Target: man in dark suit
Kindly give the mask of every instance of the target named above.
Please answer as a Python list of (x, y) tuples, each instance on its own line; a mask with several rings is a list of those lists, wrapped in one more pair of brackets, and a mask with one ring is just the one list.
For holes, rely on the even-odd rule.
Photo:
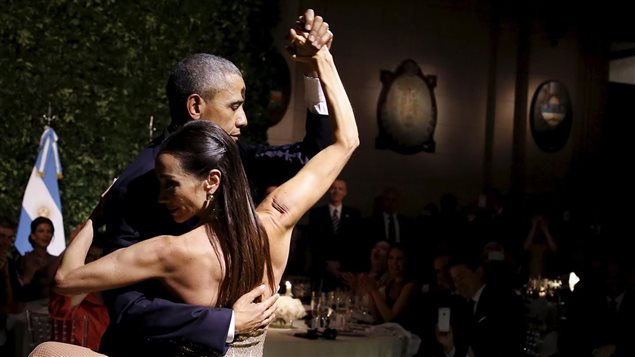
[(486, 284), (485, 279), (483, 265), (477, 254), (457, 255), (452, 257), (450, 264), (450, 272), (454, 284), (458, 293), (467, 300), (470, 306), (467, 313), (462, 317), (464, 325), (468, 326), (466, 341), (453, 341), (457, 349), (469, 349), (474, 357), (522, 356), (522, 348), (524, 340), (524, 309), (521, 298), (512, 290), (504, 286), (498, 286), (494, 284)]
[(347, 184), (345, 180), (339, 178), (333, 182), (328, 192), (329, 204), (311, 209), (309, 217), (309, 227), (313, 265), (312, 274), (317, 279), (324, 279), (324, 290), (331, 290), (336, 287), (342, 268), (346, 271), (358, 271), (362, 251), (356, 238), (359, 233), (360, 212), (356, 209), (342, 203), (347, 194)]
[(377, 199), (375, 212), (373, 212), (373, 216), (368, 219), (366, 239), (369, 240), (369, 246), (380, 240), (387, 240), (391, 245), (399, 244), (410, 248), (415, 242), (414, 237), (415, 231), (413, 221), (408, 217), (399, 212), (399, 193), (397, 189), (393, 187), (387, 187)]
[[(186, 122), (193, 120), (211, 120), (220, 126), (237, 141), (246, 170), (252, 184), (261, 187), (283, 182), (311, 157), (332, 140), (328, 119), (318, 111), (326, 107), (318, 89), (313, 90), (318, 100), (308, 99), (307, 133), (303, 142), (281, 147), (253, 146), (238, 141), (241, 129), (248, 124), (243, 107), (245, 96), (245, 85), (240, 70), (228, 60), (208, 54), (195, 54), (176, 64), (168, 80), (167, 91), (172, 122), (162, 135), (151, 143), (121, 174), (104, 199), (102, 220), (95, 214), (95, 225), (106, 224), (107, 251), (127, 246), (157, 235), (179, 235), (191, 229), (196, 223), (174, 224), (166, 208), (157, 203), (159, 187), (154, 170), (154, 160), (162, 141)], [(258, 287), (238, 300), (231, 308), (208, 308), (177, 303), (167, 300), (170, 296), (153, 281), (136, 286), (108, 292), (105, 296), (111, 317), (111, 324), (102, 341), (101, 350), (110, 356), (155, 355), (185, 355), (188, 346), (207, 349), (206, 355), (223, 355), (227, 342), (231, 342), (236, 334), (245, 333), (264, 326), (273, 319), (275, 296), (257, 304), (253, 301), (263, 293), (263, 287)], [(332, 37), (327, 25), (309, 9), (302, 19), (302, 24), (315, 40), (316, 47), (330, 44)], [(319, 86), (318, 78), (306, 78), (307, 85)], [(313, 69), (304, 72), (317, 77)]]

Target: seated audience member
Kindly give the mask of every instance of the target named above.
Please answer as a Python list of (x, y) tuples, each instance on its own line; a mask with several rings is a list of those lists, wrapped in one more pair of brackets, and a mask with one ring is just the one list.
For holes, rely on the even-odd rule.
[(405, 250), (400, 246), (393, 246), (390, 250), (388, 254), (387, 264), (388, 268), (388, 278), (384, 286), (378, 286), (375, 280), (365, 275), (361, 275), (360, 284), (361, 289), (368, 292), (377, 320), (384, 322), (395, 322), (401, 324), (405, 329), (412, 330), (416, 327), (414, 308), (414, 302), (417, 296), (418, 285), (414, 280), (410, 278), (410, 273), (407, 267), (408, 263)]
[[(3, 219), (0, 223), (0, 293), (0, 316), (5, 316), (10, 306), (13, 302), (13, 281), (12, 277), (15, 267), (12, 252), (14, 245), (15, 232), (16, 232), (14, 224)], [(0, 324), (1, 329), (4, 325)]]
[(358, 274), (350, 272), (346, 272), (342, 274), (343, 278), (348, 286), (355, 292), (359, 293), (360, 276), (364, 276), (368, 279), (374, 279), (377, 286), (384, 286), (388, 278), (387, 269), (387, 259), (390, 248), (390, 244), (384, 240), (376, 242), (373, 246), (370, 253), (369, 267), (365, 271), (367, 272)]
[(7, 316), (14, 308), (14, 288), (17, 283), (15, 268), (14, 254), (12, 254), (15, 250), (14, 245), (14, 241), (16, 230), (16, 224), (6, 219), (2, 218), (0, 221), (0, 355), (9, 355), (9, 343), (6, 327)]
[[(460, 295), (456, 294), (455, 288), (450, 273), (450, 255), (445, 253), (439, 253), (433, 258), (432, 265), (434, 272), (434, 278), (431, 284), (427, 284), (423, 286), (421, 303), (422, 307), (422, 314), (420, 319), (422, 344), (418, 355), (423, 356), (434, 356), (445, 357), (445, 352), (449, 352), (453, 347), (451, 344), (448, 350), (444, 350), (443, 346), (438, 340), (443, 338), (448, 339), (451, 332), (451, 337), (459, 341), (465, 341), (467, 328), (465, 324), (466, 319), (465, 316), (470, 316), (469, 306), (465, 300)], [(438, 331), (439, 308), (449, 308), (450, 314), (450, 323), (451, 331)], [(464, 356), (459, 353), (454, 356)]]
[[(461, 324), (469, 326), (465, 340), (460, 340), (459, 336), (451, 334), (440, 334), (439, 339), (445, 351), (454, 348), (458, 351), (470, 350), (473, 357), (522, 356), (522, 348), (524, 341), (524, 319), (525, 313), (521, 298), (512, 289), (485, 283), (484, 269), (479, 254), (455, 255), (450, 262), (450, 273), (457, 291), (471, 306)], [(461, 352), (457, 355), (466, 355)]]
[(25, 302), (36, 300), (48, 297), (53, 283), (54, 277), (59, 261), (59, 257), (51, 255), (47, 252), (47, 248), (52, 240), (54, 233), (54, 226), (51, 220), (45, 217), (38, 217), (31, 222), (31, 232), (28, 240), (34, 249), (18, 259), (18, 277), (22, 286), (18, 295), (18, 300)]
[[(52, 317), (58, 319), (71, 319), (78, 321), (82, 319), (86, 316), (88, 322), (87, 345), (85, 345), (96, 352), (99, 348), (101, 338), (106, 330), (110, 321), (107, 308), (105, 305), (100, 292), (71, 296), (66, 296), (60, 295), (52, 291), (50, 294), (49, 307), (49, 312)], [(103, 248), (97, 245), (93, 244), (88, 251), (85, 262), (87, 264), (100, 258), (103, 254)], [(76, 341), (81, 341), (83, 336), (81, 329), (75, 329), (74, 334)], [(96, 239), (97, 243), (101, 240)]]
[(487, 284), (502, 286), (513, 289), (522, 289), (522, 285), (527, 282), (526, 277), (522, 276), (520, 267), (506, 251), (504, 247), (499, 242), (487, 242), (483, 248), (482, 255), (482, 260)]
[(383, 240), (384, 241), (379, 241), (374, 244), (370, 254), (370, 266), (366, 273), (366, 277), (374, 279), (379, 287), (385, 285), (388, 279), (388, 254), (390, 250), (390, 245), (387, 241)]

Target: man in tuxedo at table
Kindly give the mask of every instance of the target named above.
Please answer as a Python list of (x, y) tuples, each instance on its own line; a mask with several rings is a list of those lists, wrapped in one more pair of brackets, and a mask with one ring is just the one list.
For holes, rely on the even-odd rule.
[(524, 341), (525, 311), (522, 300), (514, 291), (507, 287), (494, 284), (486, 284), (483, 264), (478, 255), (470, 252), (453, 255), (450, 262), (450, 273), (457, 292), (467, 301), (470, 306), (467, 311), (460, 316), (460, 324), (467, 327), (467, 335), (464, 340), (459, 340), (455, 335), (454, 348), (459, 351), (470, 351), (470, 356), (477, 357), (494, 357), (523, 356), (522, 348)]
[(323, 279), (323, 289), (327, 291), (335, 288), (338, 284), (339, 276), (342, 271), (356, 271), (360, 269), (361, 259), (366, 257), (361, 248), (358, 239), (360, 224), (360, 212), (356, 209), (344, 204), (344, 199), (347, 194), (347, 182), (339, 177), (332, 184), (328, 192), (328, 204), (311, 210), (309, 216), (309, 229), (313, 264), (312, 274), (315, 279)]
[[(140, 153), (118, 178), (103, 200), (103, 215), (97, 208), (93, 217), (96, 229), (103, 223), (106, 227), (106, 250), (112, 251), (158, 235), (179, 235), (191, 229), (197, 223), (175, 224), (166, 208), (158, 203), (159, 184), (154, 171), (154, 160), (163, 140), (189, 120), (210, 120), (219, 125), (236, 140), (251, 184), (260, 188), (284, 182), (315, 154), (332, 141), (332, 133), (325, 110), (326, 105), (315, 70), (306, 68), (305, 91), (308, 111), (306, 136), (302, 142), (279, 147), (264, 145), (249, 145), (239, 141), (240, 132), (247, 124), (247, 118), (243, 109), (245, 98), (245, 85), (240, 70), (228, 60), (208, 54), (196, 54), (177, 63), (170, 76), (166, 87), (172, 121), (164, 133)], [(100, 350), (110, 356), (169, 355), (183, 355), (182, 346), (190, 345), (209, 350), (209, 355), (222, 355), (234, 336), (264, 327), (272, 320), (275, 309), (275, 296), (259, 303), (253, 303), (264, 291), (265, 287), (257, 287), (239, 299), (231, 308), (208, 308), (172, 302), (164, 289), (155, 282), (150, 281), (131, 287), (105, 292), (105, 301), (109, 308), (111, 323), (103, 338)], [(330, 46), (332, 35), (323, 19), (308, 9), (298, 22), (310, 35), (316, 47)]]

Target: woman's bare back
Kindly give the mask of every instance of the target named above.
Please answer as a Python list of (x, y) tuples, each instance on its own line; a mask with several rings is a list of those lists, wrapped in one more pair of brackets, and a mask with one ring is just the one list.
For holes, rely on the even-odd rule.
[[(211, 307), (216, 307), (219, 289), (225, 273), (223, 256), (223, 252), (214, 250), (220, 248), (219, 244), (213, 245), (209, 239), (218, 239), (214, 236), (209, 238), (208, 232), (204, 224), (178, 237), (173, 237), (158, 244), (164, 244), (166, 264), (172, 271), (162, 280), (167, 289), (185, 303)], [(272, 254), (275, 281), (274, 286), (278, 285), (282, 276), (288, 255), (288, 244), (278, 247), (272, 247)], [(268, 234), (270, 242), (284, 239), (283, 235), (289, 235), (286, 239), (290, 239), (290, 232), (281, 231), (275, 227), (272, 220), (267, 218), (267, 213), (258, 213)], [(276, 291), (266, 293), (263, 298), (267, 298)], [(265, 273), (263, 283), (269, 286)]]

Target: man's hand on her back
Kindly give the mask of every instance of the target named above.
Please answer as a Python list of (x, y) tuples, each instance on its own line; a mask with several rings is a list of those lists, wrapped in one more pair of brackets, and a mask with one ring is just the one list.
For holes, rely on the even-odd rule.
[(257, 303), (253, 301), (262, 296), (266, 292), (267, 288), (264, 284), (257, 287), (237, 300), (233, 306), (235, 325), (235, 334), (244, 334), (265, 327), (271, 323), (275, 317), (275, 313), (277, 306), (277, 302), (279, 295), (275, 294), (261, 302)]

